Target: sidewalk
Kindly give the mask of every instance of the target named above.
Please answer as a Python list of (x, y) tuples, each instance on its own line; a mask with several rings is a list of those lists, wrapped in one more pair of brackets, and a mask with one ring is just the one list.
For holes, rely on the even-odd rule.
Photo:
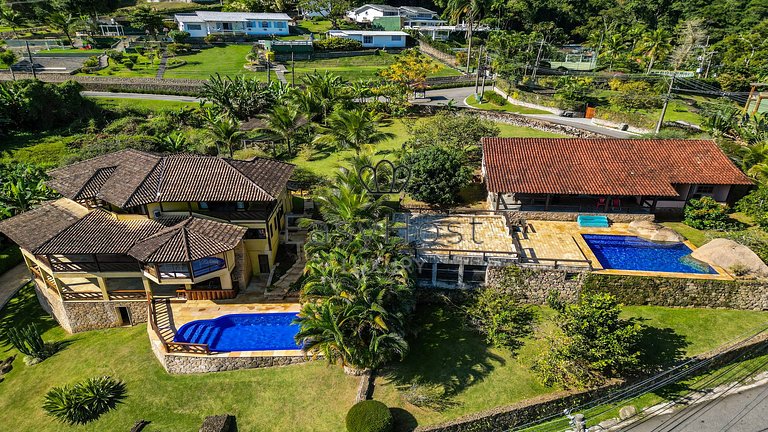
[(0, 310), (4, 307), (11, 298), (27, 283), (31, 281), (30, 273), (24, 264), (20, 264), (0, 275)]

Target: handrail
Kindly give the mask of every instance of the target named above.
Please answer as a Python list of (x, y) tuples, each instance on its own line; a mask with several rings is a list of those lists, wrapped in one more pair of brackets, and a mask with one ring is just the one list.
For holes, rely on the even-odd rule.
[(62, 292), (61, 294), (62, 300), (67, 301), (103, 301), (104, 299), (103, 295), (101, 291), (91, 291), (85, 292), (81, 291), (79, 292)]
[(211, 352), (207, 344), (185, 343), (181, 342), (167, 341), (160, 332), (157, 322), (156, 309), (156, 299), (148, 299), (148, 309), (150, 326), (160, 341), (166, 353), (180, 353), (201, 354), (210, 355)]
[(233, 289), (198, 290), (189, 290), (181, 289), (176, 291), (177, 297), (186, 299), (187, 300), (217, 300), (232, 299), (237, 296), (237, 290)]
[(108, 295), (110, 300), (143, 300), (147, 298), (147, 292), (144, 290), (116, 290), (112, 291), (108, 291)]

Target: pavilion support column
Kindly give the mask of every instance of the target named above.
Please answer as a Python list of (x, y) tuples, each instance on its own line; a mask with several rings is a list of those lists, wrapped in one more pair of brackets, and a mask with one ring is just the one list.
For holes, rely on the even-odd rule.
[(188, 284), (184, 284), (185, 290), (192, 290), (192, 284), (190, 283), (186, 283)]
[(102, 277), (96, 277), (99, 287), (102, 293), (103, 298), (105, 301), (109, 301), (109, 295), (107, 290), (107, 286), (104, 278)]
[(458, 284), (461, 285), (463, 284), (464, 274), (464, 264), (459, 264), (458, 275)]
[(551, 194), (548, 194), (546, 195), (545, 210), (547, 210), (548, 212), (551, 201)]
[(432, 276), (431, 281), (432, 279), (432, 285), (436, 285), (437, 281), (437, 263), (435, 262), (436, 263), (432, 263)]
[(142, 277), (142, 281), (147, 298), (150, 299), (152, 298), (152, 294), (151, 285), (149, 279), (145, 277)]
[(232, 290), (233, 288), (231, 274), (227, 272), (220, 277), (220, 281), (222, 289), (228, 290)]

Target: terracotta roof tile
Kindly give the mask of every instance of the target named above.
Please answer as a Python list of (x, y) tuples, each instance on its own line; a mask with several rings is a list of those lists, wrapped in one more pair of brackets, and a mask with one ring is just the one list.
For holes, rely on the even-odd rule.
[(591, 139), (501, 138), (482, 138), (483, 158), (488, 190), (492, 192), (502, 192), (573, 195), (579, 194), (635, 196), (678, 196), (672, 184), (752, 184), (751, 180), (735, 167), (712, 140)]
[(230, 250), (236, 247), (245, 234), (247, 228), (195, 217), (191, 217), (180, 223), (164, 229), (136, 243), (129, 252), (130, 255), (143, 262), (187, 262), (210, 256)]

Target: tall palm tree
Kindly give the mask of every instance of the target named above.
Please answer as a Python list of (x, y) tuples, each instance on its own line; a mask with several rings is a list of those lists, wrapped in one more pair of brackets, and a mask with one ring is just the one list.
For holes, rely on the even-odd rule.
[(217, 148), (219, 155), (223, 146), (228, 149), (229, 157), (232, 158), (234, 149), (240, 141), (244, 135), (240, 128), (240, 123), (225, 114), (217, 117), (207, 117), (208, 128), (213, 138)]
[(323, 119), (327, 118), (330, 111), (334, 105), (344, 99), (344, 90), (348, 84), (339, 76), (327, 71), (323, 73), (314, 72), (303, 77), (302, 80), (305, 86), (305, 90), (311, 97), (315, 98), (321, 110)]
[(489, 0), (447, 0), (445, 4), (445, 12), (451, 20), (457, 23), (463, 20), (467, 22), (467, 36), (468, 45), (466, 71), (470, 73), (470, 68), (472, 52), (472, 39), (475, 22), (479, 20), (484, 12), (489, 8)]
[(296, 106), (288, 104), (277, 104), (263, 117), (266, 122), (266, 127), (260, 130), (263, 132), (281, 140), (286, 144), (288, 155), (291, 158), (294, 154), (293, 141), (302, 128), (308, 124), (307, 118), (304, 114), (300, 113)]
[(671, 39), (671, 34), (663, 28), (659, 28), (644, 35), (641, 42), (641, 48), (643, 49), (643, 53), (649, 60), (647, 69), (647, 73), (650, 73), (656, 60), (661, 60), (672, 50)]
[(11, 27), (13, 33), (15, 38), (18, 37), (17, 29), (24, 25), (24, 19), (22, 15), (18, 12), (8, 7), (2, 7), (0, 10), (0, 22), (10, 27)]
[(71, 32), (72, 28), (79, 20), (70, 13), (66, 14), (62, 12), (54, 12), (48, 16), (47, 23), (50, 27), (65, 34), (70, 46), (74, 47), (74, 43), (71, 37)]
[(627, 42), (623, 34), (617, 33), (612, 33), (605, 38), (603, 45), (603, 53), (609, 60), (609, 66), (608, 71), (612, 71), (613, 65), (616, 59), (626, 52), (627, 48)]
[(316, 137), (314, 142), (318, 144), (335, 146), (347, 149), (354, 149), (358, 155), (364, 145), (377, 143), (392, 138), (394, 134), (378, 130), (382, 120), (378, 114), (362, 109), (349, 110), (337, 109), (327, 119), (327, 126), (321, 129), (321, 134)]

